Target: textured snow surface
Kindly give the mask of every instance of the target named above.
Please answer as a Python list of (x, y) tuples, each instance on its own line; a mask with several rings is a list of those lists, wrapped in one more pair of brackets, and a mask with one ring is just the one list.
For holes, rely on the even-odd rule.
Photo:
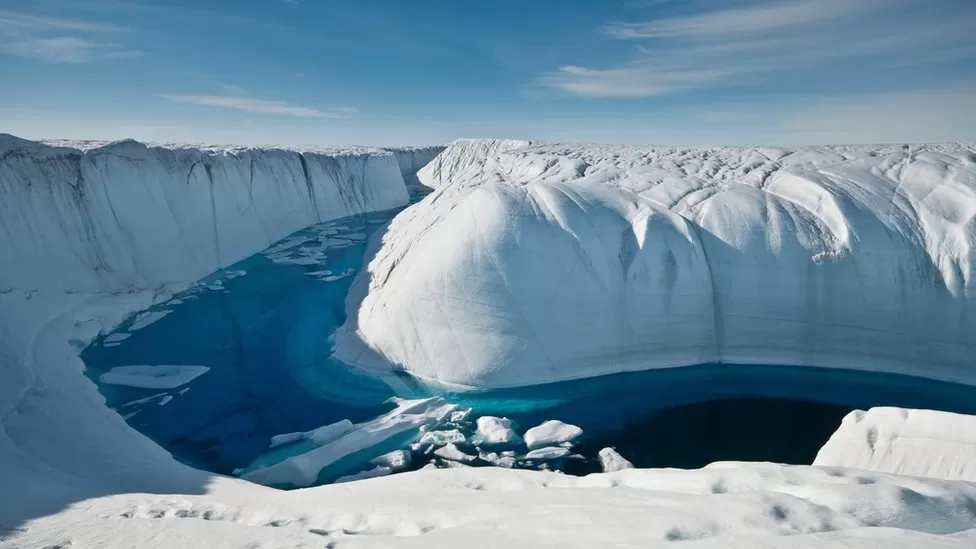
[(814, 465), (851, 467), (898, 474), (960, 480), (976, 482), (976, 417), (929, 410), (909, 410), (894, 408), (875, 408), (868, 411), (855, 411), (846, 416), (841, 425), (817, 455)]
[(260, 250), (300, 228), (330, 219), (405, 205), (409, 199), (397, 160), (391, 152), (377, 149), (319, 150), (149, 146), (133, 141), (110, 143), (58, 143), (71, 146), (52, 146), (0, 134), (0, 257), (0, 288), (100, 291), (154, 287), (166, 282), (191, 282)]
[(365, 368), (400, 367), (431, 381), (478, 388), (520, 386), (626, 371), (714, 362), (838, 367), (902, 373), (976, 384), (976, 155), (968, 144), (811, 147), (798, 149), (750, 148), (689, 149), (527, 144), (515, 141), (461, 140), (421, 171), (420, 181), (438, 190), (394, 219), (368, 274), (369, 293), (335, 338), (337, 356)]

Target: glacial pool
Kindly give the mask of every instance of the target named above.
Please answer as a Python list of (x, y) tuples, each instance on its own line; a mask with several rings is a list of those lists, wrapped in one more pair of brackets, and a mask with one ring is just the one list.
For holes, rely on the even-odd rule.
[[(246, 473), (282, 462), (327, 443), (308, 434), (321, 426), (339, 423), (372, 432), (390, 424), (391, 396), (412, 399), (440, 397), (456, 408), (452, 413), (412, 424), (401, 421), (387, 436), (338, 444), (335, 451), (352, 450), (320, 470), (312, 483), (323, 483), (376, 467), (369, 462), (381, 454), (403, 448), (411, 457), (402, 469), (492, 464), (505, 451), (507, 466), (556, 469), (579, 474), (600, 470), (596, 452), (610, 445), (639, 467), (698, 467), (719, 459), (809, 463), (849, 410), (885, 405), (976, 413), (976, 388), (906, 376), (861, 371), (784, 366), (712, 364), (614, 375), (533, 387), (473, 393), (453, 393), (430, 387), (406, 374), (365, 375), (331, 358), (330, 336), (346, 319), (346, 298), (354, 279), (368, 261), (369, 240), (379, 238), (398, 209), (332, 221), (298, 231), (266, 250), (212, 275), (171, 300), (136, 315), (86, 348), (81, 356), (110, 408), (117, 410), (131, 426), (156, 441), (184, 463), (222, 474)], [(479, 447), (472, 441), (476, 417), (486, 415), (512, 418), (518, 433), (552, 418), (582, 427), (583, 433), (569, 454), (555, 459), (527, 459), (525, 446)], [(458, 460), (433, 453), (450, 440), (469, 458)], [(272, 449), (272, 437), (288, 433), (306, 433), (280, 439)], [(416, 443), (426, 432), (428, 443)]]

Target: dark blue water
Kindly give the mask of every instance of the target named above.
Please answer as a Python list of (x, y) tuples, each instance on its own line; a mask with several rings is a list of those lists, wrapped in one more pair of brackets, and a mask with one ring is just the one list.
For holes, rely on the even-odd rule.
[[(385, 226), (396, 210), (345, 219), (300, 231), (270, 249), (273, 253), (257, 254), (203, 281), (200, 285), (176, 297), (178, 304), (164, 303), (152, 309), (173, 311), (160, 320), (134, 333), (120, 344), (105, 346), (102, 338), (81, 353), (90, 377), (95, 380), (110, 406), (126, 416), (130, 424), (185, 461), (213, 471), (228, 473), (266, 452), (271, 435), (306, 430), (343, 419), (356, 422), (370, 419), (392, 408), (383, 402), (394, 394), (386, 382), (361, 375), (330, 359), (329, 337), (345, 320), (345, 299), (354, 276), (363, 266), (368, 237)], [(180, 389), (161, 391), (98, 383), (98, 376), (116, 366), (142, 364), (206, 365), (212, 370)], [(119, 327), (115, 333), (127, 333), (130, 322)]]
[[(354, 277), (368, 261), (367, 240), (383, 231), (397, 210), (339, 220), (299, 231), (267, 250), (210, 277), (170, 302), (151, 309), (172, 312), (120, 342), (95, 341), (81, 356), (108, 403), (133, 426), (188, 463), (223, 474), (257, 463), (269, 464), (312, 448), (307, 441), (268, 452), (271, 435), (308, 430), (344, 419), (358, 422), (372, 419), (392, 408), (385, 400), (410, 386), (410, 397), (440, 394), (480, 415), (500, 415), (514, 419), (522, 432), (548, 418), (580, 425), (585, 433), (578, 450), (592, 458), (602, 446), (615, 446), (639, 466), (695, 466), (721, 459), (771, 459), (806, 463), (849, 409), (886, 405), (976, 413), (976, 388), (904, 376), (850, 370), (716, 364), (615, 375), (527, 388), (458, 394), (440, 391), (402, 374), (388, 380), (364, 375), (332, 359), (329, 337), (346, 319), (346, 297)], [(99, 383), (99, 376), (117, 365), (204, 365), (211, 371), (175, 390), (153, 390)], [(117, 328), (116, 334), (128, 333), (131, 321)], [(358, 464), (348, 463), (343, 466), (355, 472)], [(397, 439), (405, 446), (411, 437)]]

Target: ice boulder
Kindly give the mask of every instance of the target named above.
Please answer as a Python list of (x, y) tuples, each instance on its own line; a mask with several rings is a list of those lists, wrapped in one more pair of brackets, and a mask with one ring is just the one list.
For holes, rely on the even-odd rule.
[(633, 468), (633, 464), (621, 455), (614, 449), (607, 447), (609, 448), (603, 448), (598, 454), (603, 472), (613, 472)]
[(477, 429), (475, 435), (472, 440), (474, 444), (482, 446), (506, 446), (521, 444), (521, 439), (512, 427), (512, 422), (507, 418), (502, 418), (491, 416), (482, 416), (477, 419)]
[(882, 406), (865, 411), (857, 410), (847, 415), (838, 429), (821, 449), (814, 461), (814, 465), (847, 467), (897, 474), (976, 482), (976, 416), (928, 410), (911, 410)]
[(562, 422), (557, 420), (548, 420), (541, 424), (528, 430), (524, 436), (525, 443), (530, 450), (551, 446), (556, 446), (566, 443), (570, 443), (582, 435), (583, 431), (580, 427)]

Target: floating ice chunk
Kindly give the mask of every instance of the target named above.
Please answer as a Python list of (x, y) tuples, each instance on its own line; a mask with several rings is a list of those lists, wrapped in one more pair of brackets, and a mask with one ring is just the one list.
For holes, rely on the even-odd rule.
[(452, 423), (459, 423), (465, 420), (471, 413), (473, 409), (467, 408), (469, 409), (460, 410), (453, 412), (450, 416), (449, 421)]
[(163, 406), (167, 404), (172, 401), (174, 397), (172, 395), (168, 395), (164, 397), (157, 403), (159, 406)]
[(410, 467), (412, 459), (410, 453), (403, 450), (397, 450), (380, 456), (370, 461), (371, 464), (381, 467), (385, 467), (395, 472), (402, 471)]
[(539, 448), (527, 453), (523, 458), (527, 460), (537, 460), (541, 461), (557, 459), (565, 457), (570, 454), (570, 449), (559, 446)]
[(424, 434), (418, 443), (422, 446), (445, 446), (449, 444), (464, 443), (466, 439), (465, 435), (459, 430), (453, 429), (442, 431), (431, 431)]
[(103, 342), (106, 344), (117, 344), (131, 337), (132, 333), (113, 333), (104, 338)]
[(301, 440), (310, 439), (314, 442), (320, 445), (330, 442), (338, 438), (353, 429), (353, 424), (349, 419), (344, 419), (337, 422), (323, 426), (312, 430), (303, 432), (295, 432), (276, 435), (271, 437), (271, 448), (293, 443)]
[(491, 416), (482, 416), (477, 419), (477, 428), (473, 443), (477, 445), (491, 446), (510, 445), (515, 445), (521, 443), (521, 439), (512, 427), (512, 422), (507, 418), (502, 418)]
[(464, 453), (458, 448), (456, 444), (451, 443), (438, 449), (434, 453), (434, 455), (445, 460), (464, 463), (469, 463), (475, 460), (477, 457)]
[(152, 311), (147, 311), (136, 315), (132, 323), (128, 329), (129, 332), (134, 332), (142, 329), (158, 321), (174, 311), (167, 309), (162, 310)]
[(299, 257), (295, 258), (289, 257), (273, 257), (273, 262), (277, 264), (292, 264), (306, 266), (318, 265), (321, 260), (310, 257)]
[(377, 467), (357, 473), (340, 477), (333, 482), (337, 483), (341, 483), (367, 479), (380, 477), (389, 475), (394, 472), (391, 468), (383, 466), (377, 466)]
[(314, 484), (322, 471), (342, 458), (378, 446), (395, 437), (417, 430), (422, 426), (431, 426), (440, 424), (458, 407), (439, 397), (417, 400), (394, 400), (397, 408), (373, 420), (355, 425), (353, 429), (335, 440), (307, 452), (266, 467), (240, 472), (242, 477), (256, 483), (272, 485), (288, 485), (302, 487)]
[(303, 440), (307, 438), (307, 432), (292, 432), (272, 436), (271, 439), (270, 448), (276, 448), (276, 447), (289, 444)]
[(479, 451), (479, 458), (484, 461), (496, 466), (506, 468), (513, 468), (517, 460), (512, 456), (500, 455), (493, 452), (487, 452)]
[(337, 439), (352, 430), (354, 427), (353, 423), (348, 419), (344, 419), (337, 422), (317, 428), (309, 432), (307, 438), (318, 444), (325, 444)]
[(144, 404), (156, 399), (160, 399), (168, 395), (166, 393), (160, 393), (147, 397), (135, 400), (123, 404), (119, 407), (125, 407), (137, 405)]
[(569, 424), (556, 420), (549, 420), (537, 426), (532, 428), (525, 433), (524, 438), (526, 444), (530, 450), (547, 446), (556, 445), (566, 442), (572, 442), (583, 433), (582, 429), (577, 426)]
[(112, 348), (116, 347), (121, 346), (121, 343), (107, 343), (103, 344), (103, 347), (108, 348)]
[(598, 453), (603, 472), (613, 472), (626, 469), (631, 469), (634, 467), (632, 463), (619, 454), (615, 449), (607, 447), (602, 450)]
[(317, 270), (315, 271), (311, 271), (304, 273), (306, 276), (321, 277), (332, 275), (334, 273), (330, 270)]
[(248, 275), (246, 270), (232, 270), (225, 273), (225, 279), (230, 280)]
[(134, 365), (117, 367), (101, 375), (99, 379), (102, 383), (150, 389), (173, 389), (183, 386), (209, 371), (209, 367), (203, 366), (169, 365)]

